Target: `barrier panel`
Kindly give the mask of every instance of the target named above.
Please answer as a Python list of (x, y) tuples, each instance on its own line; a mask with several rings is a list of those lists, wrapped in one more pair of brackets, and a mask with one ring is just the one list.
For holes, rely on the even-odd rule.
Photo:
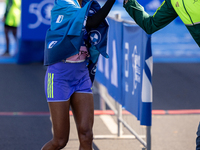
[(108, 45), (107, 51), (109, 55), (109, 60), (102, 57), (99, 58), (96, 76), (96, 80), (107, 88), (109, 95), (118, 102), (128, 111), (135, 115), (142, 125), (151, 126), (152, 94), (152, 87), (151, 83), (152, 67), (151, 41), (151, 37), (144, 32), (138, 25), (134, 25), (125, 23), (108, 18), (110, 26), (109, 30)]
[[(145, 147), (141, 149), (151, 150), (151, 125), (152, 97), (152, 85), (151, 81), (153, 66), (152, 54), (151, 49), (151, 36), (146, 34), (139, 26), (130, 21), (128, 22), (120, 19), (120, 14), (117, 13), (118, 19), (108, 18), (108, 21), (110, 25), (108, 36), (108, 42), (107, 51), (109, 55), (109, 59), (106, 59), (101, 56), (99, 58), (97, 70), (96, 75), (96, 81), (93, 90), (94, 93), (98, 93), (100, 96), (100, 103), (101, 109), (105, 109), (105, 103), (112, 109), (117, 117), (118, 127), (117, 135), (95, 135), (94, 137), (95, 139), (102, 138), (100, 139), (113, 138), (135, 138)], [(131, 119), (134, 124), (134, 130), (131, 126), (126, 120), (123, 115), (122, 107), (136, 117), (140, 124), (146, 126), (146, 143), (144, 140), (144, 135), (139, 131), (136, 132), (135, 129), (136, 128), (134, 119)], [(127, 135), (122, 135), (122, 123), (134, 137)]]
[(19, 32), (19, 39), (18, 43), (19, 45), (17, 62), (20, 63), (42, 62), (44, 58), (44, 42), (47, 30), (50, 26), (51, 10), (54, 4), (54, 0), (23, 0), (21, 6), (22, 15), (21, 16), (21, 24)]
[(122, 93), (121, 95), (122, 87), (122, 80), (121, 76), (122, 68), (122, 61), (121, 57), (122, 53), (122, 38), (123, 34), (122, 30), (123, 26), (123, 22), (118, 22), (114, 20), (108, 18), (110, 26), (108, 34), (107, 51), (107, 53), (110, 55), (108, 60), (104, 58), (100, 55), (98, 62), (98, 67), (95, 79), (107, 87), (107, 89), (112, 96), (116, 101), (121, 102), (122, 98)]

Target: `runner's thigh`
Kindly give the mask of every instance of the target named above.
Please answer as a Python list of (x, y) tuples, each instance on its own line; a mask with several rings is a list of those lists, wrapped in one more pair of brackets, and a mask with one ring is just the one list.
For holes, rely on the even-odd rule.
[(93, 95), (90, 93), (74, 93), (71, 98), (71, 106), (75, 120), (77, 127), (78, 131), (81, 127), (81, 129), (89, 130), (92, 130), (94, 119), (94, 108)]
[(66, 101), (60, 102), (48, 102), (51, 115), (52, 122), (54, 135), (54, 138), (60, 139), (64, 138), (68, 140), (69, 134), (70, 125), (69, 120), (70, 119), (69, 116), (70, 100)]

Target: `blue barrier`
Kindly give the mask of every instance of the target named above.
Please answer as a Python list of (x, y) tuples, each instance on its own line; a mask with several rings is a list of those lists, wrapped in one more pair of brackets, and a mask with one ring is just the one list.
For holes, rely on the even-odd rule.
[(102, 84), (107, 87), (108, 93), (117, 101), (128, 111), (135, 115), (142, 125), (152, 126), (151, 125), (152, 96), (152, 87), (151, 83), (152, 65), (151, 40), (150, 35), (147, 35), (140, 27), (136, 25), (132, 25), (121, 22), (116, 21), (109, 18), (108, 20), (110, 25), (109, 31), (108, 44), (108, 48), (109, 60), (102, 57), (99, 58), (96, 76), (96, 80)]
[(50, 25), (51, 13), (51, 9), (52, 9), (54, 4), (54, 0), (30, 0), (26, 1), (22, 1), (22, 5), (21, 10), (22, 10), (21, 21), (21, 28), (22, 30), (21, 35), (21, 39), (23, 40), (40, 41), (38, 40), (44, 41), (45, 39), (46, 32)]
[(44, 42), (46, 34), (47, 29), (50, 27), (51, 11), (52, 8), (54, 4), (54, 0), (30, 0), (26, 1), (22, 1), (21, 10), (22, 10), (20, 32), (19, 40), (19, 44), (18, 61), (16, 62), (21, 63), (42, 62), (44, 57)]
[(121, 93), (122, 87), (121, 82), (122, 84), (121, 71), (122, 66), (121, 68), (122, 63), (121, 59), (122, 49), (121, 51), (122, 45), (122, 34), (123, 23), (121, 22), (117, 22), (111, 19), (109, 19), (110, 29), (109, 27), (108, 38), (107, 52), (110, 56), (109, 55), (109, 59), (105, 59), (100, 55), (98, 62), (98, 68), (95, 79), (107, 87), (110, 87), (106, 89), (108, 89), (109, 93), (113, 93), (112, 96), (116, 101), (121, 102), (122, 97)]

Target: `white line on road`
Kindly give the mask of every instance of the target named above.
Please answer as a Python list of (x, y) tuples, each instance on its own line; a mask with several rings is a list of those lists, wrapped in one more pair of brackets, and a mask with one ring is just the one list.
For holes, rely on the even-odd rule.
[[(117, 124), (116, 123), (113, 118), (109, 115), (100, 115), (100, 117), (109, 130), (112, 134), (117, 134), (118, 132)], [(122, 135), (123, 133), (123, 131), (121, 130)]]

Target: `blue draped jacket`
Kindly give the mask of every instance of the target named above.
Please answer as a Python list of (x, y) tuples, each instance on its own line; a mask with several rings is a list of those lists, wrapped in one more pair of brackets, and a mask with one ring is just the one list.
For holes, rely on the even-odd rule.
[(83, 0), (82, 5), (82, 9), (79, 4), (77, 0), (55, 0), (54, 6), (51, 12), (51, 27), (47, 31), (45, 42), (44, 59), (44, 65), (50, 65), (61, 61), (74, 55), (79, 53), (80, 47), (83, 42), (84, 35), (87, 35), (89, 44), (88, 48), (90, 55), (90, 59), (95, 65), (97, 62), (99, 54), (101, 54), (105, 57), (108, 58), (106, 51), (107, 42), (108, 24), (106, 19), (96, 28), (88, 28), (85, 26), (87, 17), (93, 14), (99, 10), (100, 6), (97, 1), (93, 0), (91, 1), (87, 0)]

